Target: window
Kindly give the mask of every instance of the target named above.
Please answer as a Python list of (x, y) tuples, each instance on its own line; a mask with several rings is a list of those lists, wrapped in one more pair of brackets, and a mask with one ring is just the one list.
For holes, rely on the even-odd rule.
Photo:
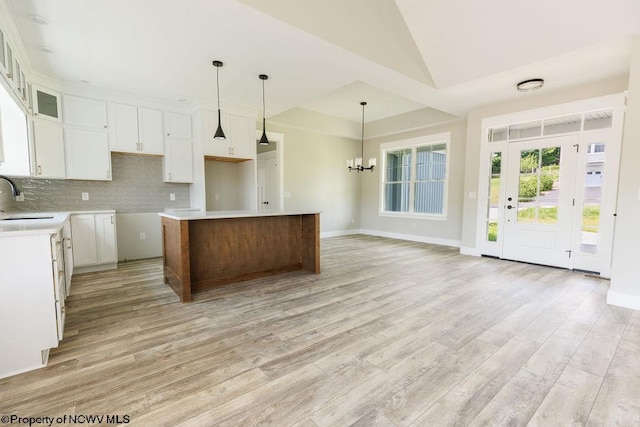
[(421, 216), (446, 216), (446, 201), (449, 133), (389, 143), (382, 145), (382, 157), (384, 161), (383, 172), (381, 212), (391, 214), (401, 214)]

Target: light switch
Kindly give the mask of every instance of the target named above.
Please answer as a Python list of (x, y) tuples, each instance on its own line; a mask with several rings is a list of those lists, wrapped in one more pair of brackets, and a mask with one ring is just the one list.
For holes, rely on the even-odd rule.
[(82, 192), (82, 200), (84, 201), (88, 201), (89, 199), (89, 193), (87, 192)]
[(175, 193), (170, 193), (169, 196), (170, 201), (175, 201)]
[(214, 197), (216, 201), (217, 200), (220, 200), (220, 194), (216, 193)]

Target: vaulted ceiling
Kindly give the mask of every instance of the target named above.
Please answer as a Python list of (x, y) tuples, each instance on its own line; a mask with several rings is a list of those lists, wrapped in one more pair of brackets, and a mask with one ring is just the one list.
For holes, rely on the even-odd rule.
[(215, 99), (215, 70), (210, 61), (217, 59), (226, 63), (220, 71), (221, 100), (225, 103), (261, 109), (261, 82), (257, 75), (266, 73), (267, 117), (301, 109), (358, 122), (361, 116), (360, 101), (367, 101), (367, 122), (413, 112), (423, 120), (443, 121), (462, 115), (476, 106), (527, 95), (515, 91), (516, 82), (537, 76), (546, 79), (545, 92), (628, 73), (632, 35), (640, 33), (640, 3), (636, 0), (538, 0), (534, 2), (511, 0), (111, 0), (0, 0), (10, 3), (35, 70), (75, 84), (84, 81), (93, 86), (172, 100)]

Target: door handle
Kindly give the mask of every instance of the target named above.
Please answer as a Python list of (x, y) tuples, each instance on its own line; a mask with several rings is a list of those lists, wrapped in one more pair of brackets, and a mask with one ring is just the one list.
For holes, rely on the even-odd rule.
[(507, 209), (511, 209), (514, 207), (511, 205), (507, 205)]

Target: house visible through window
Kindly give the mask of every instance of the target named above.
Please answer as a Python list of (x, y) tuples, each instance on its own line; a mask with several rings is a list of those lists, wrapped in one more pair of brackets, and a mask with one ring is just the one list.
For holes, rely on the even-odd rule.
[(384, 169), (383, 173), (382, 198), (382, 213), (433, 216), (446, 216), (447, 163), (449, 134), (437, 135), (436, 142), (429, 137), (407, 141), (407, 145), (402, 146), (403, 141), (383, 144)]

